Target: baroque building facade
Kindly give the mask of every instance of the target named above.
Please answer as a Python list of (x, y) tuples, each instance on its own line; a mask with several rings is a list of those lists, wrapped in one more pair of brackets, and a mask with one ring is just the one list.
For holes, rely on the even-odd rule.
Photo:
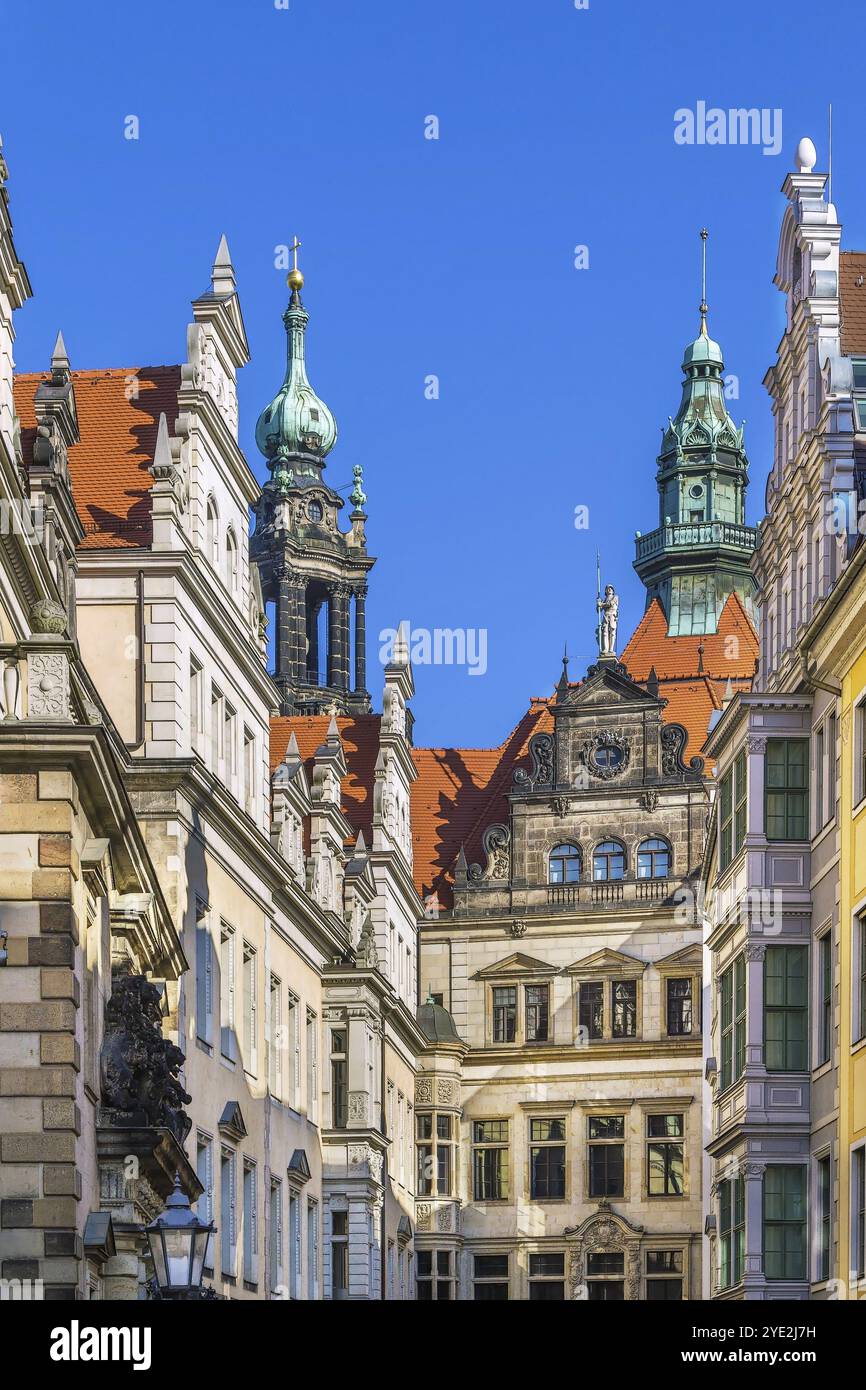
[(862, 1219), (855, 1213), (861, 1173), (853, 1082), (863, 1027), (854, 1005), (860, 932), (852, 823), (860, 785), (852, 757), (862, 625), (856, 577), (861, 560), (856, 519), (863, 490), (857, 358), (863, 350), (862, 256), (841, 251), (841, 228), (811, 141), (803, 140), (782, 189), (788, 202), (781, 229), (775, 283), (786, 298), (786, 325), (775, 363), (766, 376), (775, 418), (774, 458), (753, 569), (761, 594), (760, 671), (752, 692), (733, 692), (715, 721), (704, 751), (716, 761), (718, 786), (706, 862), (712, 1026), (706, 1063), (711, 1087), (711, 1181), (707, 1214), (715, 1296), (747, 1299), (839, 1297), (862, 1278)]

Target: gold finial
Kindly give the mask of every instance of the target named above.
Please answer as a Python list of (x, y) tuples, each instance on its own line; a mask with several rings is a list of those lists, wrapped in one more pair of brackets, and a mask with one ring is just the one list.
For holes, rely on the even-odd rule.
[(700, 235), (702, 242), (702, 289), (700, 309), (701, 320), (700, 333), (701, 336), (707, 337), (707, 325), (706, 321), (708, 312), (708, 306), (706, 302), (706, 245), (709, 231), (705, 228), (701, 228)]
[(298, 268), (297, 259), (297, 253), (302, 244), (295, 236), (292, 246), (288, 249), (293, 253), (293, 266), (287, 276), (287, 284), (292, 291), (298, 291), (304, 286), (304, 277)]

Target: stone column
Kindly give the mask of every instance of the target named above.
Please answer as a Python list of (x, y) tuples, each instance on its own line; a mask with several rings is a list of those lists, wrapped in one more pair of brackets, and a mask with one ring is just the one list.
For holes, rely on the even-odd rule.
[(304, 683), (307, 675), (307, 661), (306, 640), (307, 636), (306, 619), (306, 584), (300, 574), (293, 574), (293, 629), (294, 639), (293, 648), (294, 680), (298, 683)]
[(366, 647), (365, 604), (367, 589), (367, 585), (359, 585), (355, 591), (355, 659), (354, 684), (355, 692), (361, 694), (366, 693)]
[(335, 688), (339, 685), (340, 654), (339, 600), (336, 586), (330, 586), (328, 593), (328, 640), (327, 685), (331, 688)]
[(763, 1271), (763, 1182), (765, 1165), (760, 1163), (745, 1163), (743, 1167), (746, 1227), (745, 1234), (744, 1282), (746, 1299), (762, 1298), (766, 1280)]
[(276, 661), (276, 675), (291, 681), (295, 680), (292, 668), (293, 642), (292, 621), (292, 590), (291, 575), (289, 569), (281, 569), (278, 578)]
[(764, 815), (765, 769), (766, 737), (748, 736), (747, 741), (747, 764), (748, 786), (747, 819), (745, 844), (747, 848), (751, 845), (764, 846), (766, 839)]
[(307, 679), (309, 683), (315, 685), (319, 685), (319, 654), (318, 621), (321, 604), (317, 602), (311, 605), (308, 597), (306, 628), (308, 641), (307, 662)]
[(334, 685), (341, 690), (349, 690), (349, 590), (346, 584), (336, 584), (333, 589), (337, 615), (337, 658)]

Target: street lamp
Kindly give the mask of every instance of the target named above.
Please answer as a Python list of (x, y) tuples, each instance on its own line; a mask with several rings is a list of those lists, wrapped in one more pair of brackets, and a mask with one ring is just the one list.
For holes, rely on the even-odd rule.
[(209, 1239), (215, 1232), (214, 1224), (206, 1224), (192, 1211), (187, 1198), (181, 1187), (180, 1176), (176, 1173), (174, 1189), (167, 1202), (166, 1208), (146, 1229), (160, 1294), (164, 1298), (198, 1297), (202, 1282), (203, 1270)]

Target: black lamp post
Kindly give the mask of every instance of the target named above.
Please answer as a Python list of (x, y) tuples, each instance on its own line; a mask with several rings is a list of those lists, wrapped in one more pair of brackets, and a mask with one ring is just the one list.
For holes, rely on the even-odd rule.
[(180, 1183), (180, 1176), (176, 1173), (174, 1189), (167, 1202), (166, 1210), (146, 1227), (160, 1298), (200, 1298), (204, 1264), (209, 1240), (216, 1230), (214, 1224), (204, 1224), (192, 1210)]

